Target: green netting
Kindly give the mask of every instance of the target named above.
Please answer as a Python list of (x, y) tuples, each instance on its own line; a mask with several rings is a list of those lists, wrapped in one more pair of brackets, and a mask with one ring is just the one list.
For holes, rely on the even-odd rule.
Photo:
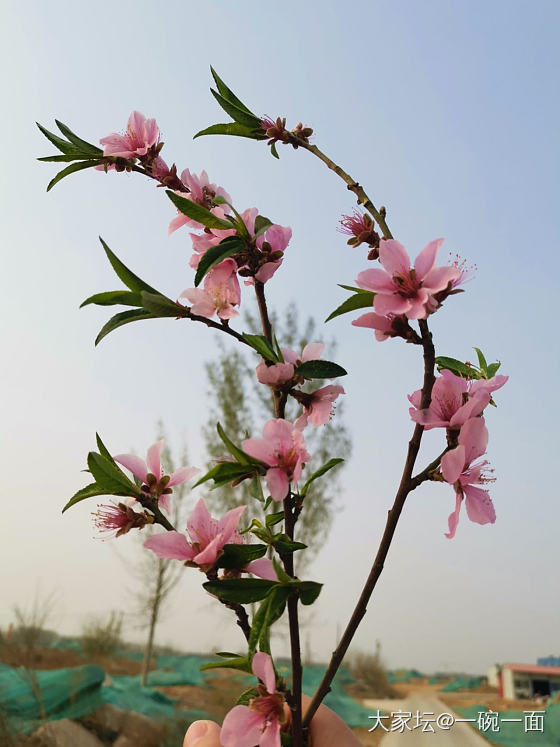
[[(183, 685), (206, 686), (206, 673), (200, 671), (200, 667), (211, 659), (207, 656), (190, 655), (161, 655), (156, 658), (157, 669), (150, 671), (147, 678), (147, 685), (157, 687), (162, 686)], [(119, 682), (121, 687), (140, 687), (140, 675), (123, 675), (113, 677), (114, 682)]]
[(101, 685), (105, 677), (104, 671), (98, 666), (85, 666), (68, 669), (52, 670), (34, 672), (23, 668), (12, 668), (0, 664), (0, 710), (3, 714), (9, 731), (15, 734), (32, 732), (41, 724), (43, 714), (49, 721), (63, 718), (76, 719), (87, 715), (102, 705)]
[[(543, 731), (524, 731), (524, 713), (519, 711), (499, 712), (499, 731), (479, 730), (490, 743), (510, 747), (560, 747), (560, 705), (553, 705), (545, 710), (543, 725)], [(479, 713), (487, 710), (484, 705), (475, 705), (468, 708), (456, 708), (455, 710), (465, 718), (478, 719)], [(502, 720), (510, 718), (521, 719), (521, 722), (506, 722)], [(476, 721), (473, 726), (477, 725)]]
[(423, 678), (425, 676), (416, 669), (399, 669), (397, 670), (388, 670), (386, 674), (389, 684), (393, 684), (401, 682), (407, 682), (413, 679)]
[(124, 710), (137, 712), (157, 721), (163, 721), (182, 716), (187, 724), (198, 719), (209, 719), (209, 715), (203, 711), (197, 710), (177, 710), (177, 700), (168, 697), (159, 691), (146, 687), (142, 687), (136, 683), (122, 681), (129, 678), (120, 677), (114, 677), (112, 685), (102, 687), (102, 700)]
[(481, 686), (483, 678), (481, 677), (457, 677), (441, 689), (442, 692), (452, 692), (460, 690), (473, 690), (478, 688)]

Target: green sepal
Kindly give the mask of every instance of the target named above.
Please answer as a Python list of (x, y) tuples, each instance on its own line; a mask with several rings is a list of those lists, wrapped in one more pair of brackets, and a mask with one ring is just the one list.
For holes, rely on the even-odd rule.
[(264, 335), (259, 335), (243, 333), (242, 338), (265, 359), (273, 363), (277, 363), (279, 359), (277, 354), (268, 340)]
[(300, 364), (295, 369), (295, 375), (301, 376), (308, 379), (330, 379), (342, 376), (347, 375), (347, 371), (338, 364), (324, 360), (310, 360)]
[(265, 598), (276, 585), (274, 581), (256, 578), (244, 578), (240, 579), (224, 579), (209, 581), (203, 584), (206, 591), (227, 602), (245, 604), (259, 601)]
[(267, 545), (261, 544), (237, 544), (233, 543), (224, 545), (223, 549), (223, 553), (218, 559), (217, 564), (219, 568), (233, 569), (243, 569), (252, 561), (263, 557), (267, 551)]
[(376, 294), (370, 291), (363, 292), (357, 292), (348, 298), (332, 312), (325, 320), (325, 323), (339, 316), (359, 309), (373, 306), (373, 301)]
[(225, 238), (218, 244), (209, 248), (202, 256), (198, 265), (194, 281), (196, 288), (205, 276), (215, 265), (232, 256), (239, 253), (243, 250), (245, 245), (242, 239), (237, 236), (231, 236)]
[(271, 155), (277, 159), (279, 159), (279, 155), (277, 150), (276, 143), (273, 142), (270, 147), (270, 149)]
[(301, 497), (305, 497), (311, 485), (314, 481), (322, 476), (327, 472), (338, 465), (345, 461), (341, 458), (332, 458), (310, 476), (303, 486), (299, 493)]
[(233, 227), (231, 222), (219, 218), (202, 206), (186, 198), (181, 196), (170, 190), (166, 190), (167, 195), (181, 213), (209, 228), (224, 229), (230, 229)]

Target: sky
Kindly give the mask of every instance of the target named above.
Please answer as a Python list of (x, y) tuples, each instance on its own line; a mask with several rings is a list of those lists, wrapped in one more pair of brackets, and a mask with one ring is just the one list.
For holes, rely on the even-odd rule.
[[(337, 283), (351, 284), (367, 265), (364, 251), (347, 246), (336, 222), (355, 205), (344, 184), (308, 153), (281, 147), (279, 162), (269, 156), (265, 144), (225, 137), (191, 139), (194, 132), (226, 118), (210, 94), (210, 64), (254, 111), (313, 126), (313, 142), (362, 183), (376, 204), (384, 204), (393, 233), (414, 257), (431, 238), (446, 237), (441, 256), (458, 253), (478, 268), (465, 293), (450, 299), (431, 321), (437, 353), (467, 360), (477, 345), (511, 377), (486, 419), (490, 434), (488, 454), (498, 480), (490, 487), (498, 518), (493, 526), (472, 524), (463, 513), (455, 539), (444, 538), (455, 497), (449, 486), (429, 483), (410, 495), (381, 579), (353, 647), (371, 651), (379, 639), (387, 666), (483, 672), (495, 662), (526, 661), (560, 651), (558, 578), (557, 397), (558, 348), (555, 321), (558, 269), (558, 3), (546, 0), (371, 1), (299, 3), (296, 13), (255, 1), (76, 3), (3, 0), (2, 74), (6, 109), (1, 120), (4, 168), (1, 191), (4, 312), (0, 319), (3, 351), (1, 457), (3, 518), (0, 527), (0, 628), (13, 620), (13, 605), (29, 606), (35, 596), (55, 591), (58, 601), (52, 627), (77, 634), (89, 616), (130, 609), (131, 578), (119, 556), (137, 552), (128, 536), (110, 543), (97, 540), (86, 501), (62, 516), (59, 509), (85, 482), (85, 460), (98, 430), (111, 452), (144, 451), (154, 439), (156, 421), (162, 417), (175, 449), (186, 440), (192, 465), (205, 463), (200, 429), (208, 416), (203, 363), (216, 355), (216, 335), (200, 325), (159, 320), (118, 329), (95, 349), (93, 341), (110, 310), (78, 305), (90, 294), (119, 287), (99, 245), (98, 234), (138, 275), (173, 298), (192, 283), (189, 240), (184, 229), (167, 238), (167, 225), (175, 212), (163, 192), (137, 174), (78, 173), (45, 192), (56, 166), (35, 160), (54, 151), (35, 127), (36, 120), (53, 130), (55, 117), (90, 142), (123, 128), (132, 109), (157, 118), (164, 142), (163, 157), (224, 185), (239, 207), (254, 207), (294, 232), (283, 266), (267, 287), (270, 306), (280, 311), (294, 299), (303, 315), (324, 319), (345, 297)], [(411, 429), (406, 395), (420, 387), (422, 367), (418, 349), (395, 339), (381, 344), (345, 316), (330, 323), (324, 333), (339, 340), (337, 360), (347, 368), (345, 410), (355, 449), (344, 473), (335, 525), (307, 575), (325, 584), (304, 635), (315, 659), (326, 660), (367, 576), (398, 482)], [(218, 611), (200, 587), (201, 575), (187, 569), (158, 633), (158, 640), (192, 651), (241, 647), (239, 632), (224, 609)], [(425, 436), (418, 464), (427, 464), (441, 449), (441, 432)], [(135, 620), (126, 617), (126, 636), (141, 640)]]

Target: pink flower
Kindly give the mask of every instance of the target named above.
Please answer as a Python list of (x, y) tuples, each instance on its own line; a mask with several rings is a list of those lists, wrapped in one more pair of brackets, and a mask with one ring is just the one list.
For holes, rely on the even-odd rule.
[(115, 456), (114, 460), (122, 465), (143, 483), (143, 491), (158, 499), (158, 506), (169, 512), (171, 488), (187, 481), (199, 473), (199, 469), (195, 467), (182, 467), (174, 471), (171, 476), (165, 476), (161, 463), (161, 453), (165, 439), (161, 439), (148, 449), (146, 462), (135, 454), (123, 454)]
[(368, 312), (352, 322), (352, 326), (371, 328), (375, 330), (375, 338), (379, 341), (384, 341), (390, 337), (397, 336), (392, 327), (392, 322), (396, 315), (390, 313), (386, 316), (382, 316), (373, 312)]
[[(373, 219), (368, 215), (354, 209), (352, 215), (343, 215), (340, 221), (341, 226), (338, 230), (342, 233), (351, 237), (347, 242), (350, 246), (358, 246), (362, 243), (366, 243), (373, 248), (379, 245), (379, 237), (376, 233), (373, 227)], [(376, 259), (379, 253), (375, 251), (372, 256), (368, 256), (369, 259)]]
[(415, 260), (414, 269), (410, 265), (410, 259), (404, 247), (398, 241), (385, 239), (380, 242), (379, 260), (384, 269), (368, 269), (358, 274), (357, 282), (360, 287), (375, 292), (374, 311), (381, 315), (393, 314), (398, 315), (404, 314), (410, 319), (425, 319), (429, 312), (428, 306), (432, 295), (446, 289), (448, 285), (458, 278), (460, 273), (456, 267), (435, 267), (435, 260), (443, 239), (430, 241)]
[(217, 265), (205, 276), (204, 289), (197, 288), (187, 289), (180, 294), (179, 299), (185, 298), (192, 304), (191, 309), (194, 314), (210, 318), (217, 314), (222, 319), (229, 319), (239, 314), (233, 307), (239, 305), (241, 300), (240, 286), (237, 277), (237, 264), (232, 258), (228, 258)]
[(117, 504), (113, 503), (104, 505), (99, 505), (97, 511), (93, 513), (94, 523), (101, 533), (114, 533), (114, 537), (119, 537), (134, 528), (143, 528), (146, 524), (151, 522), (146, 512), (138, 513), (132, 507), (121, 502)]
[(223, 722), (220, 736), (221, 744), (225, 747), (276, 747), (280, 747), (281, 741), (280, 733), (281, 725), (285, 720), (283, 695), (276, 692), (276, 679), (272, 662), (270, 655), (259, 651), (253, 656), (252, 667), (253, 672), (260, 682), (258, 688), (259, 696), (251, 699), (248, 706), (240, 705), (234, 707), (226, 716)]
[(133, 111), (130, 116), (128, 121), (126, 135), (121, 135), (117, 133), (113, 133), (101, 139), (100, 142), (104, 146), (104, 155), (109, 156), (127, 158), (133, 158), (139, 156), (145, 156), (150, 148), (159, 143), (160, 132), (155, 119), (146, 119), (144, 115), (137, 111)]
[(337, 399), (339, 395), (345, 393), (343, 387), (338, 385), (327, 385), (310, 394), (302, 393), (302, 399), (304, 406), (304, 413), (293, 423), (296, 427), (302, 429), (307, 425), (308, 421), (313, 425), (317, 427), (327, 423), (333, 415), (334, 409), (333, 403)]
[(450, 371), (443, 370), (442, 375), (437, 378), (433, 386), (431, 402), (429, 408), (420, 409), (422, 391), (418, 390), (407, 397), (414, 407), (409, 409), (409, 413), (413, 421), (424, 425), (427, 430), (438, 427), (450, 429), (459, 429), (468, 420), (479, 415), (489, 403), (490, 394), (487, 390), (480, 388), (473, 392), (469, 381), (454, 374)]
[(284, 227), (277, 224), (272, 224), (257, 240), (256, 244), (265, 257), (269, 257), (271, 261), (266, 262), (262, 264), (255, 276), (256, 280), (265, 283), (271, 278), (282, 263), (284, 257), (279, 255), (283, 255), (292, 235), (292, 229), (289, 227)]
[(458, 439), (459, 446), (443, 455), (441, 462), (441, 470), (445, 481), (453, 485), (456, 493), (456, 504), (454, 512), (448, 518), (449, 530), (445, 537), (453, 538), (458, 524), (461, 504), (464, 497), (468, 517), (471, 521), (481, 524), (494, 523), (496, 518), (495, 510), (487, 491), (476, 486), (489, 482), (493, 479), (485, 476), (484, 469), (489, 463), (485, 460), (473, 465), (473, 461), (485, 453), (488, 440), (488, 432), (483, 418), (472, 418), (466, 422), (460, 431)]
[(284, 358), (284, 362), (267, 366), (265, 362), (261, 361), (256, 368), (256, 373), (257, 379), (260, 383), (275, 387), (280, 386), (294, 377), (295, 367), (301, 363), (311, 360), (316, 360), (320, 358), (324, 349), (324, 343), (308, 343), (304, 348), (301, 355), (290, 349), (282, 349), (282, 354)]
[(170, 174), (170, 170), (164, 160), (158, 155), (152, 162), (150, 167), (151, 175), (156, 179), (160, 181), (164, 179)]
[(310, 456), (305, 448), (305, 441), (302, 433), (294, 424), (282, 419), (272, 419), (265, 424), (262, 439), (248, 439), (243, 441), (242, 448), (250, 455), (269, 466), (266, 476), (267, 487), (274, 500), (281, 501), (287, 496), (290, 481), (297, 483), (301, 476), (304, 463), (309, 460)]
[(210, 567), (215, 563), (225, 544), (241, 544), (244, 540), (237, 530), (238, 524), (246, 506), (240, 506), (229, 511), (219, 520), (212, 517), (207, 508), (204, 499), (200, 499), (187, 523), (187, 529), (190, 538), (189, 542), (184, 534), (174, 531), (170, 531), (150, 537), (143, 545), (152, 550), (158, 557), (176, 559), (191, 562), (199, 566)]
[[(207, 173), (204, 169), (199, 176), (190, 173), (189, 169), (185, 169), (181, 174), (181, 180), (185, 186), (189, 189), (189, 193), (177, 192), (181, 196), (209, 209), (214, 212), (212, 207), (213, 199), (217, 196), (223, 197), (228, 203), (231, 202), (231, 197), (222, 187), (209, 182), (209, 178)], [(204, 227), (200, 223), (179, 212), (176, 218), (171, 221), (168, 231), (169, 235), (184, 225), (191, 225), (198, 228)], [(220, 209), (223, 214), (229, 211), (229, 205), (223, 205)]]

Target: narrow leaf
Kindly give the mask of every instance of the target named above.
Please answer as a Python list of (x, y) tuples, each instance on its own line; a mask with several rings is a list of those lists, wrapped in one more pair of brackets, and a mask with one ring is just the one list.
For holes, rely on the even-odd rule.
[(243, 336), (244, 340), (264, 358), (274, 363), (278, 362), (278, 357), (267, 338), (263, 335), (256, 335), (244, 333)]
[(492, 378), (496, 374), (502, 364), (499, 361), (494, 363), (490, 364), (487, 369), (487, 374), (488, 378)]
[(266, 135), (262, 128), (258, 128), (248, 127), (237, 122), (231, 122), (229, 123), (219, 123), (208, 127), (198, 132), (194, 135), (193, 139), (201, 136), (212, 135), (226, 135), (243, 137), (258, 140), (266, 139)]
[(324, 475), (327, 472), (338, 465), (345, 461), (341, 458), (335, 458), (331, 459), (309, 477), (309, 478), (305, 483), (300, 493), (303, 498), (307, 493), (311, 484), (317, 479)]
[(231, 116), (234, 121), (249, 128), (256, 129), (260, 126), (260, 119), (244, 108), (242, 108), (229, 101), (213, 89), (210, 89), (213, 96), (225, 112)]
[(96, 146), (80, 138), (71, 131), (68, 127), (58, 120), (55, 119), (57, 126), (61, 132), (67, 139), (69, 141), (84, 153), (90, 153), (92, 156), (99, 157), (103, 156), (103, 151)]
[(168, 298), (162, 294), (156, 293), (149, 293), (142, 290), (141, 295), (142, 304), (143, 308), (152, 313), (154, 316), (175, 318), (184, 316), (185, 312), (184, 307)]
[(137, 292), (146, 291), (149, 293), (159, 294), (157, 290), (147, 284), (136, 275), (123, 263), (117, 257), (108, 246), (104, 240), (100, 237), (100, 241), (111, 264), (117, 275), (130, 290)]
[(221, 668), (228, 668), (238, 670), (249, 673), (252, 673), (251, 666), (247, 657), (239, 657), (228, 660), (209, 662), (200, 667), (201, 671), (211, 670)]
[(372, 293), (371, 291), (364, 289), (358, 287), (341, 284), (337, 284), (343, 289), (348, 290), (354, 293), (367, 294)]
[(298, 588), (300, 599), (303, 605), (311, 605), (318, 597), (322, 588), (322, 584), (311, 581), (298, 581), (296, 582), (292, 582), (292, 585)]
[(200, 259), (194, 281), (197, 287), (205, 276), (213, 267), (229, 257), (239, 253), (244, 247), (243, 241), (237, 236), (227, 237), (218, 244), (209, 248)]
[(277, 150), (276, 143), (273, 142), (270, 147), (270, 151), (273, 157), (274, 157), (277, 159), (279, 159), (279, 155)]
[(319, 379), (334, 378), (346, 375), (347, 371), (339, 365), (330, 361), (320, 360), (310, 360), (299, 365), (295, 370), (295, 374), (310, 379)]
[(267, 527), (270, 527), (276, 525), (284, 519), (284, 511), (278, 511), (280, 512), (273, 513), (266, 516), (265, 521)]
[(136, 321), (156, 318), (156, 316), (149, 312), (143, 309), (132, 309), (127, 311), (118, 313), (109, 320), (102, 328), (96, 338), (95, 345), (99, 344), (99, 342), (111, 332), (120, 327), (126, 324)]
[(480, 378), (480, 375), (476, 369), (456, 359), (443, 356), (438, 356), (435, 360), (438, 367), (438, 370), (445, 369), (449, 370), (456, 374), (463, 376), (467, 378), (472, 378), (476, 379)]
[(234, 462), (220, 462), (212, 468), (203, 476), (198, 480), (194, 487), (196, 487), (211, 479), (216, 483), (222, 484), (226, 484), (235, 480), (253, 475), (255, 471), (255, 467), (251, 467)]
[(114, 305), (125, 305), (137, 307), (142, 307), (142, 300), (140, 294), (124, 290), (118, 290), (116, 291), (111, 291), (94, 294), (85, 300), (80, 306), (80, 308), (90, 304), (105, 306)]
[(473, 348), (477, 354), (478, 361), (480, 370), (486, 373), (487, 368), (488, 366), (485, 357), (480, 349), (476, 347)]
[(88, 160), (86, 161), (79, 161), (72, 164), (59, 172), (49, 183), (46, 192), (50, 191), (58, 182), (67, 176), (78, 171), (93, 167), (101, 164), (102, 160)]
[(252, 561), (261, 558), (266, 554), (267, 546), (263, 544), (234, 544), (225, 544), (223, 548), (223, 553), (218, 560), (218, 567), (222, 568), (242, 570)]
[(83, 160), (91, 161), (93, 157), (89, 154), (83, 154), (62, 154), (43, 157), (38, 158), (37, 160), (43, 162), (72, 162), (80, 160), (85, 161)]
[(361, 293), (356, 293), (348, 298), (339, 306), (326, 318), (325, 323), (336, 317), (361, 308), (372, 307), (375, 293), (368, 291)]
[(37, 122), (36, 124), (45, 137), (57, 148), (64, 154), (74, 154), (81, 151), (75, 145), (61, 138), (48, 130), (41, 125)]
[(275, 582), (263, 579), (253, 578), (245, 578), (243, 579), (224, 579), (207, 582), (203, 584), (205, 590), (223, 600), (234, 603), (246, 604), (259, 601), (265, 598), (272, 588), (276, 585)]
[(219, 218), (202, 206), (186, 198), (181, 196), (170, 190), (166, 190), (167, 195), (181, 213), (209, 228), (224, 229), (232, 229), (232, 223), (228, 221)]
[(87, 461), (89, 470), (95, 479), (100, 488), (104, 489), (110, 494), (118, 495), (135, 496), (140, 492), (137, 486), (124, 475), (121, 470), (117, 468), (113, 461), (95, 452), (89, 452)]
[(289, 554), (299, 550), (305, 549), (308, 547), (303, 543), (292, 540), (285, 533), (276, 534), (272, 543), (277, 551), (281, 554)]
[(251, 112), (243, 103), (223, 81), (219, 76), (215, 70), (211, 66), (211, 73), (221, 96), (238, 107), (250, 114), (252, 114)]
[(272, 221), (265, 217), (261, 215), (257, 215), (254, 222), (254, 235), (257, 237), (264, 233), (269, 227), (273, 225)]
[(240, 464), (245, 465), (256, 464), (260, 465), (264, 463), (250, 456), (234, 443), (226, 434), (220, 423), (217, 423), (217, 431), (220, 438), (230, 453), (236, 460)]
[(76, 493), (74, 495), (67, 503), (62, 510), (62, 513), (79, 502), (87, 498), (104, 495), (107, 495), (107, 490), (95, 483), (93, 483), (83, 488)]

